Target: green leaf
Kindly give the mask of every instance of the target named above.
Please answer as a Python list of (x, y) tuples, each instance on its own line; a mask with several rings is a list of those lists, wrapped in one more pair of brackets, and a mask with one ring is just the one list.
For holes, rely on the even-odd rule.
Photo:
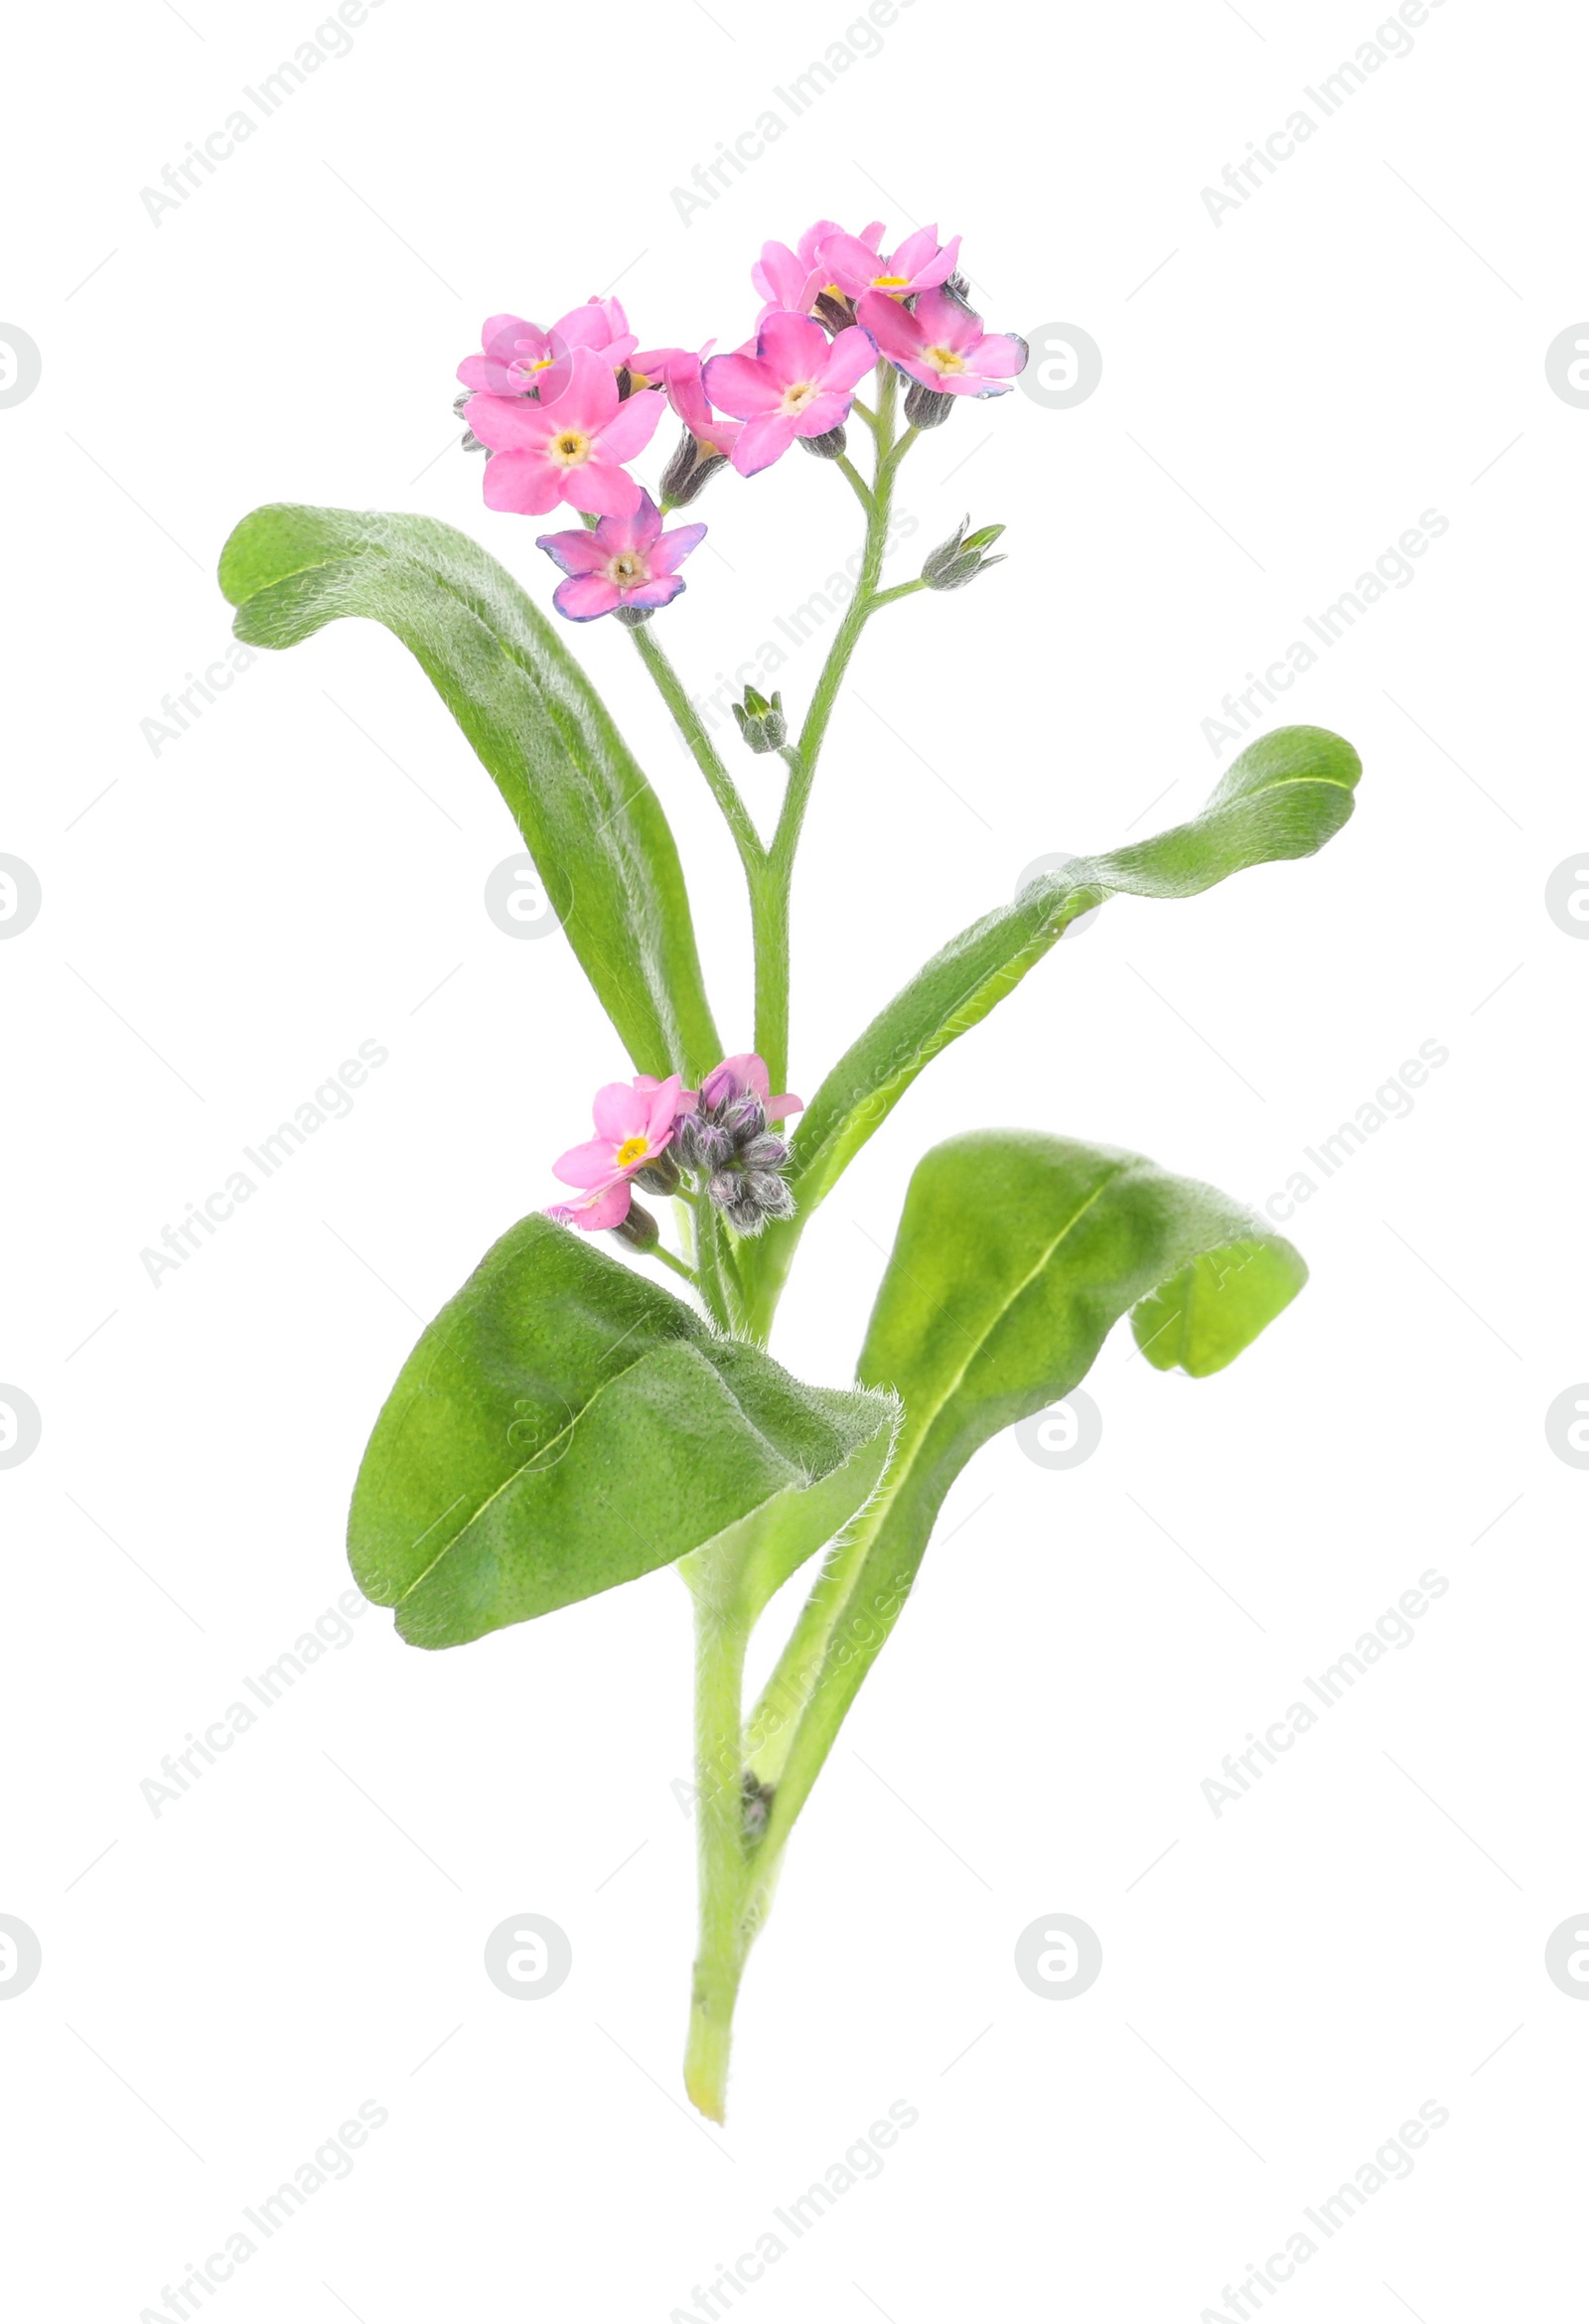
[(863, 1381), (898, 1390), (906, 1406), (889, 1502), (934, 1512), (965, 1460), (995, 1432), (1063, 1397), (1083, 1379), (1110, 1328), (1129, 1309), (1145, 1308), (1136, 1335), (1145, 1348), (1161, 1332), (1174, 1342), (1166, 1360), (1203, 1373), (1229, 1361), (1290, 1301), (1307, 1277), (1303, 1260), (1283, 1238), (1258, 1230), (1245, 1208), (1207, 1185), (1174, 1176), (1141, 1156), (1036, 1132), (982, 1131), (951, 1139), (928, 1152), (913, 1175), (893, 1252), (878, 1293), (859, 1367)]
[(755, 1346), (720, 1337), (672, 1294), (597, 1250), (576, 1233), (534, 1214), (506, 1234), (417, 1342), (377, 1421), (356, 1484), (348, 1533), (353, 1573), (367, 1598), (395, 1607), (398, 1632), (417, 1647), (450, 1647), (590, 1596), (710, 1545), (714, 1574), (735, 1576), (749, 1616), (801, 1561), (832, 1538), (870, 1495), (887, 1461), (897, 1411), (887, 1394), (805, 1387)]
[[(768, 1845), (782, 1844), (843, 1716), (909, 1593), (944, 1494), (974, 1452), (998, 1431), (1062, 1399), (1083, 1380), (1109, 1330), (1128, 1310), (1150, 1361), (1203, 1374), (1230, 1361), (1290, 1301), (1307, 1277), (1301, 1256), (1230, 1198), (1130, 1153), (1034, 1132), (983, 1131), (951, 1139), (927, 1153), (912, 1178), (897, 1238), (873, 1311), (858, 1373), (865, 1383), (900, 1394), (904, 1409), (894, 1459), (880, 1494), (821, 1575), (815, 1618), (785, 1661), (752, 1720), (755, 1772), (778, 1785)], [(791, 1720), (790, 1699), (805, 1706)]]
[(1254, 864), (1309, 855), (1324, 845), (1350, 816), (1361, 766), (1353, 747), (1323, 729), (1291, 726), (1257, 740), (1230, 766), (1203, 810), (1191, 821), (1111, 853), (1074, 860), (1061, 872), (1045, 874), (952, 940), (892, 1000), (827, 1075), (794, 1131), (790, 1175), (800, 1212), (794, 1223), (769, 1231), (763, 1268), (783, 1277), (799, 1228), (932, 1058), (988, 1014), (1055, 944), (1072, 921), (1116, 893), (1172, 899), (1192, 896)]
[(1296, 1294), (1308, 1277), (1305, 1265), (1294, 1248), (1279, 1237), (1264, 1235), (1198, 1255), (1172, 1279), (1137, 1304), (1130, 1320), (1139, 1351), (1161, 1372), (1179, 1368), (1194, 1378), (1205, 1378), (1228, 1365)]
[(380, 622), (412, 652), (502, 791), (570, 942), (639, 1072), (662, 1077), (678, 1069), (692, 1086), (723, 1054), (704, 989), (682, 870), (663, 809), (598, 696), (545, 618), (503, 567), (467, 535), (426, 517), (284, 506), (258, 508), (236, 527), (220, 555), (219, 586), (237, 610), (233, 631), (246, 644), (277, 650), (299, 643), (337, 618), (360, 615)]

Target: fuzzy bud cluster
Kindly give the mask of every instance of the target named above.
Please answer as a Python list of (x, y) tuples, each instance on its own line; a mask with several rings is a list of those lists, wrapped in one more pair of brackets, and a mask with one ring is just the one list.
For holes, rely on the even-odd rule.
[(769, 1129), (762, 1099), (754, 1089), (744, 1089), (713, 1104), (702, 1100), (694, 1113), (680, 1119), (672, 1145), (679, 1164), (702, 1173), (710, 1201), (724, 1212), (730, 1226), (741, 1235), (757, 1236), (769, 1222), (794, 1216), (794, 1200), (783, 1173), (791, 1152), (785, 1140)]

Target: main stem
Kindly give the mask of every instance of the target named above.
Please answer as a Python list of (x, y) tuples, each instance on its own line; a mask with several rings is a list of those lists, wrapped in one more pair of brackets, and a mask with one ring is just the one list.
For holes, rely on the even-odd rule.
[(689, 2098), (708, 2118), (723, 2121), (734, 2005), (753, 1931), (745, 1925), (745, 1904), (749, 1880), (741, 1729), (741, 1699), (748, 1625), (740, 1613), (717, 1600), (709, 1567), (697, 1570), (686, 1559), (684, 1569), (696, 1602), (696, 1773), (699, 1843), (699, 1932), (685, 2060), (685, 2080)]
[[(699, 1927), (685, 2062), (687, 2094), (709, 2119), (723, 2120), (735, 2002), (750, 1948), (767, 1908), (787, 1837), (860, 1675), (847, 1670), (832, 1701), (822, 1701), (819, 1681), (837, 1622), (866, 1560), (876, 1520), (858, 1525), (852, 1541), (829, 1560), (746, 1734), (742, 1697), (744, 1659), (753, 1617), (712, 1562), (682, 1561), (696, 1609), (696, 1768), (699, 1844)], [(635, 639), (729, 821), (747, 874), (755, 951), (755, 1040), (775, 1090), (789, 1076), (790, 899), (795, 858), (823, 742), (840, 687), (866, 623), (879, 606), (911, 594), (921, 582), (880, 588), (897, 469), (918, 431), (896, 438), (897, 377), (891, 365), (879, 363), (876, 411), (862, 413), (876, 446), (872, 481), (866, 486), (846, 459), (838, 463), (867, 513), (859, 583), (825, 657), (797, 742), (783, 751), (790, 777), (772, 842), (763, 847), (735, 787), (666, 657), (642, 628)], [(779, 1279), (757, 1273), (755, 1245), (745, 1245), (743, 1266), (717, 1243), (714, 1219), (697, 1214), (694, 1258), (701, 1289), (717, 1321), (746, 1336), (765, 1340), (778, 1297)], [(763, 1801), (759, 1826), (747, 1810)]]

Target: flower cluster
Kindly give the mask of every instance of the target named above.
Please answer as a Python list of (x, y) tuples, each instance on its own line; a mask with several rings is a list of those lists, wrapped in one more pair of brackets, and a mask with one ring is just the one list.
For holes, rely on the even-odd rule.
[(599, 1089), (592, 1107), (596, 1137), (568, 1150), (553, 1164), (553, 1176), (581, 1191), (579, 1200), (550, 1206), (547, 1216), (581, 1231), (617, 1230), (646, 1246), (656, 1241), (654, 1224), (634, 1200), (634, 1185), (661, 1194), (681, 1191), (688, 1172), (692, 1196), (698, 1189), (739, 1235), (757, 1235), (769, 1221), (793, 1217), (794, 1203), (783, 1173), (790, 1149), (773, 1127), (803, 1106), (798, 1096), (771, 1093), (766, 1064), (753, 1052), (724, 1059), (693, 1091), (682, 1089), (680, 1077), (643, 1077)]
[[(888, 363), (909, 381), (905, 415), (917, 429), (941, 424), (957, 397), (1003, 394), (1026, 362), (1026, 344), (1012, 335), (985, 333), (957, 268), (959, 236), (940, 243), (936, 226), (923, 227), (886, 252), (881, 220), (854, 234), (822, 218), (792, 244), (769, 241), (750, 272), (761, 306), (752, 337), (730, 352), (663, 347), (643, 352), (617, 298), (592, 298), (544, 328), (514, 315), (494, 315), (483, 328), (482, 349), (459, 365), (467, 443), (487, 450), (484, 500), (494, 509), (540, 516), (564, 503), (587, 519), (586, 528), (540, 535), (536, 541), (566, 574), (553, 602), (567, 618), (584, 622), (610, 612), (635, 625), (684, 590), (678, 568), (705, 533), (697, 523), (662, 532), (661, 515), (690, 502), (725, 464), (747, 478), (769, 468), (797, 441), (831, 457), (842, 453), (856, 391), (869, 369)], [(683, 425), (653, 501), (628, 468), (649, 446), (666, 407)]]

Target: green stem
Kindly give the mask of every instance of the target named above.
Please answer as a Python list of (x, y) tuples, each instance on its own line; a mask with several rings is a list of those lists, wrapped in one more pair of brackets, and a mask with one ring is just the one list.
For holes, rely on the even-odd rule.
[[(919, 579), (885, 591), (879, 587), (889, 527), (893, 489), (900, 462), (920, 432), (912, 426), (895, 442), (897, 375), (890, 364), (879, 364), (877, 413), (866, 415), (876, 441), (874, 476), (869, 492), (845, 459), (837, 463), (863, 499), (867, 519), (861, 571), (855, 593), (829, 648), (795, 747), (784, 753), (791, 774), (776, 830), (760, 867), (749, 876), (756, 946), (756, 1045), (776, 1089), (788, 1080), (791, 900), (794, 862), (821, 749), (840, 687), (867, 621), (881, 607), (925, 586)], [(753, 1337), (766, 1341), (782, 1286), (782, 1274), (757, 1254), (748, 1264), (745, 1291), (746, 1327)]]
[(694, 1288), (699, 1289), (698, 1277), (694, 1268), (658, 1242), (644, 1254), (667, 1267)]
[(734, 781), (722, 761), (667, 654), (652, 635), (650, 624), (628, 631), (715, 797), (733, 836), (749, 880), (765, 860), (765, 852), (754, 822)]
[(846, 455), (840, 454), (834, 460), (833, 465), (846, 478), (864, 508), (870, 513), (873, 507), (873, 494)]
[(695, 1743), (699, 1855), (699, 1931), (684, 2068), (688, 2097), (709, 2119), (723, 2121), (734, 2004), (755, 1926), (747, 1924), (748, 1861), (741, 1739), (741, 1697), (748, 1625), (739, 1609), (719, 1596), (711, 1563), (698, 1566), (690, 1557), (680, 1566), (695, 1598), (696, 1664)]
[(695, 1250), (697, 1287), (712, 1319), (724, 1331), (734, 1331), (740, 1320), (737, 1300), (731, 1300), (720, 1240), (722, 1232), (717, 1212), (708, 1202), (700, 1207), (695, 1216), (696, 1239)]

